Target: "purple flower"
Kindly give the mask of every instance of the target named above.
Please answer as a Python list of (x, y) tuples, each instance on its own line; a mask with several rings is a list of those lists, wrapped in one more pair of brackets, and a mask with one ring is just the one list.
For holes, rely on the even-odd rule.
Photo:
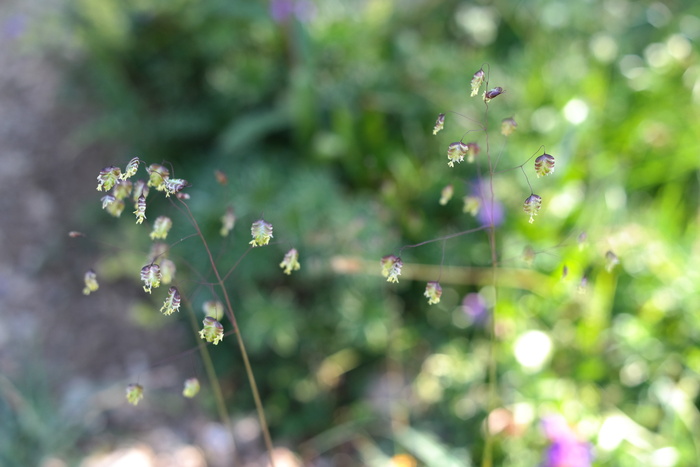
[(542, 425), (546, 435), (551, 442), (545, 453), (545, 459), (542, 467), (590, 467), (592, 460), (591, 444), (581, 441), (577, 435), (568, 425), (563, 417), (558, 415), (553, 415), (543, 419)]
[(495, 226), (502, 224), (504, 217), (504, 212), (502, 204), (498, 201), (494, 200), (493, 205), (489, 202), (485, 202), (482, 206), (478, 214), (477, 213), (477, 218), (482, 225), (491, 225), (492, 221)]
[(485, 300), (483, 298), (479, 293), (472, 293), (465, 296), (462, 301), (462, 310), (472, 321), (476, 325), (482, 326), (486, 324), (489, 316)]
[(25, 15), (19, 14), (15, 14), (5, 20), (2, 26), (3, 35), (9, 39), (16, 39), (20, 37), (25, 31), (27, 26), (27, 19)]
[(314, 6), (309, 0), (271, 0), (269, 8), (270, 14), (273, 20), (278, 23), (286, 22), (294, 17), (302, 22), (308, 22), (314, 15)]
[(502, 224), (504, 220), (504, 211), (503, 206), (499, 201), (495, 199), (491, 202), (490, 188), (486, 182), (482, 182), (473, 184), (472, 192), (474, 195), (480, 197), (482, 200), (481, 206), (476, 216), (476, 218), (482, 226), (491, 225), (492, 221), (494, 226), (498, 226)]

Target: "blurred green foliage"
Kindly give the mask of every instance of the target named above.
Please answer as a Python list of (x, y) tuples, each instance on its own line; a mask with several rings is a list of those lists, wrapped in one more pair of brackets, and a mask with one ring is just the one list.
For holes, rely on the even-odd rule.
[[(497, 465), (535, 466), (547, 442), (537, 424), (549, 412), (562, 412), (595, 447), (595, 465), (693, 466), (700, 457), (700, 319), (698, 313), (698, 155), (700, 84), (697, 43), (700, 38), (700, 10), (694, 1), (662, 3), (615, 0), (515, 2), (411, 1), (298, 2), (73, 0), (68, 18), (84, 54), (73, 74), (76, 94), (99, 104), (104, 114), (82, 133), (84, 138), (114, 141), (149, 162), (169, 161), (178, 175), (193, 182), (191, 207), (209, 238), (218, 239), (219, 219), (230, 205), (239, 219), (231, 238), (213, 241), (224, 270), (233, 266), (247, 247), (249, 225), (262, 215), (274, 225), (277, 244), (250, 252), (229, 279), (242, 334), (247, 341), (275, 439), (326, 455), (352, 447), (360, 462), (371, 463), (397, 452), (409, 452), (426, 465), (479, 465), (486, 412), (488, 333), (463, 314), (461, 298), (478, 291), (492, 304), (494, 292), (488, 285), (489, 245), (482, 232), (403, 251), (406, 278), (391, 286), (377, 276), (379, 258), (404, 246), (480, 225), (462, 210), (461, 197), (470, 194), (487, 171), (486, 148), (499, 161), (493, 187), (506, 215), (497, 235), (502, 276), (497, 307), (499, 398)], [(253, 406), (233, 341), (230, 337), (214, 352), (219, 373), (232, 393), (231, 410), (246, 412)], [(532, 225), (520, 206), (531, 190), (519, 170), (506, 170), (524, 163), (542, 145), (558, 159), (553, 176), (529, 180), (544, 206)], [(482, 145), (479, 165), (446, 166), (446, 145), (464, 136)], [(469, 79), (484, 63), (491, 83), (507, 89), (485, 111), (482, 101), (468, 96)], [(471, 273), (444, 272), (442, 304), (430, 308), (422, 296), (424, 281), (437, 279), (425, 264), (440, 264), (444, 254), (444, 266), (473, 269)], [(174, 251), (201, 272), (208, 267), (197, 239), (187, 240)], [(275, 267), (290, 246), (300, 250), (302, 270), (287, 279)], [(519, 130), (506, 141), (499, 133), (500, 119), (513, 116)], [(190, 274), (195, 309), (211, 296)], [(441, 188), (451, 182), (457, 195), (447, 206), (437, 205)], [(445, 131), (430, 135), (437, 113), (449, 111)], [(275, 19), (281, 4), (305, 6), (298, 14)], [(216, 169), (229, 175), (226, 188), (213, 184)], [(606, 271), (605, 253), (611, 250), (621, 263)], [(532, 264), (520, 258), (528, 245), (537, 253)], [(358, 274), (344, 274), (340, 262), (359, 265)], [(488, 124), (488, 135), (477, 131), (471, 119)], [(184, 222), (173, 238), (192, 233)], [(543, 348), (542, 361), (527, 364)]]
[(0, 439), (0, 463), (5, 466), (40, 465), (52, 457), (63, 456), (69, 454), (74, 445), (86, 433), (78, 420), (89, 418), (83, 413), (82, 401), (72, 400), (56, 401), (52, 393), (45, 366), (40, 360), (37, 354), (25, 355), (23, 372), (20, 378), (12, 381), (5, 374), (0, 374), (0, 416), (2, 432)]

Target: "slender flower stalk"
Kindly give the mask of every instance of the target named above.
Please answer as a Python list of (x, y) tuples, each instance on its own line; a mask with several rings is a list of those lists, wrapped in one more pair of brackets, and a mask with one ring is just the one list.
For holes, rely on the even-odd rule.
[(221, 290), (226, 306), (227, 314), (232, 323), (239, 347), (255, 404), (259, 422), (271, 466), (275, 467), (273, 452), (273, 445), (260, 396), (245, 345), (243, 341), (230, 299), (228, 292), (217, 266), (205, 237), (202, 233), (188, 205), (184, 201), (180, 200), (207, 253), (213, 271), (217, 281), (216, 284)]
[[(133, 199), (137, 224), (141, 224), (146, 218), (146, 199), (150, 187), (164, 193), (166, 198), (172, 196), (184, 206), (184, 211), (203, 243), (217, 281), (215, 285), (220, 288), (226, 305), (226, 311), (232, 323), (250, 385), (268, 453), (270, 457), (269, 463), (274, 467), (273, 447), (262, 404), (250, 363), (224, 282), (215, 263), (209, 247), (185, 200), (189, 199), (189, 195), (181, 191), (190, 185), (186, 180), (171, 178), (168, 170), (163, 165), (153, 164), (147, 167), (148, 180), (127, 180), (137, 174), (141, 161), (137, 158), (131, 158), (123, 173), (117, 166), (105, 167), (98, 176), (98, 191), (112, 191), (101, 198), (103, 208), (117, 218), (123, 211), (126, 199)], [(149, 252), (150, 262), (141, 269), (140, 274), (144, 291), (148, 293), (162, 284), (169, 284), (175, 277), (175, 264), (167, 257), (171, 248), (179, 242), (169, 245), (156, 241)], [(216, 345), (223, 339), (225, 333), (221, 320), (224, 316), (224, 307), (219, 301), (214, 310), (206, 316), (201, 330), (197, 329), (198, 324), (194, 321), (194, 328), (203, 340)], [(200, 351), (210, 380), (221, 420), (225, 423), (229, 420), (222, 395), (206, 345), (199, 345)], [(172, 286), (159, 310), (166, 316), (179, 311), (183, 299), (177, 287)], [(272, 237), (272, 226), (261, 219), (253, 227), (253, 246), (267, 245)], [(158, 216), (155, 221), (150, 236), (152, 240), (166, 239), (173, 222), (168, 216)], [(137, 384), (128, 385), (126, 396), (129, 403), (136, 405), (143, 396), (143, 387)], [(284, 258), (283, 267), (288, 273), (299, 268), (297, 250), (293, 250)], [(186, 381), (183, 396), (194, 397), (199, 390), (199, 383), (194, 377)], [(98, 285), (94, 272), (90, 271), (85, 276), (85, 294), (98, 290)], [(225, 235), (231, 230), (235, 221), (231, 208), (223, 220)], [(220, 183), (225, 184), (225, 177), (222, 173), (216, 175)], [(188, 304), (188, 314), (194, 320), (193, 308)], [(77, 233), (71, 237), (83, 236)]]
[[(497, 374), (498, 348), (496, 329), (496, 316), (498, 305), (498, 263), (496, 237), (496, 223), (493, 215), (496, 201), (494, 189), (494, 162), (490, 152), (490, 139), (488, 129), (488, 104), (484, 112), (484, 122), (485, 146), (488, 165), (488, 192), (484, 202), (490, 204), (490, 216), (487, 233), (490, 247), (493, 295), (492, 316), (489, 323), (488, 375), (487, 382), (488, 386), (487, 413), (491, 413), (497, 406)], [(482, 467), (493, 467), (493, 451), (494, 437), (491, 431), (487, 426), (484, 452), (482, 459)], [(493, 96), (487, 97), (488, 92), (484, 92), (484, 99), (486, 105)]]

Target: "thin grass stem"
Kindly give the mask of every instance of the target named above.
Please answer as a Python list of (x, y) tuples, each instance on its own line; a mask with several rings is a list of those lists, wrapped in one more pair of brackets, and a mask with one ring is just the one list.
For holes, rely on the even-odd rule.
[(183, 205), (192, 224), (201, 240), (209, 258), (211, 266), (223, 295), (228, 316), (232, 323), (244, 364), (245, 371), (251, 388), (256, 408), (258, 418), (269, 458), (270, 466), (275, 467), (273, 452), (273, 446), (262, 403), (250, 362), (229, 296), (223, 280), (219, 272), (208, 244), (187, 204), (180, 199), (181, 204)]

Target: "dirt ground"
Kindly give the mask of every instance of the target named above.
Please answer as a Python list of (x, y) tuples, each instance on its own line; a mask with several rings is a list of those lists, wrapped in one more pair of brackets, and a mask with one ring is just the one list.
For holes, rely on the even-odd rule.
[[(61, 3), (17, 0), (0, 3), (0, 215), (0, 394), (21, 418), (24, 409), (36, 410), (43, 424), (26, 435), (32, 443), (54, 446), (55, 457), (44, 459), (45, 465), (64, 465), (60, 452), (69, 446), (61, 445), (54, 430), (71, 431), (84, 465), (217, 465), (211, 450), (218, 450), (218, 456), (231, 456), (231, 446), (222, 438), (220, 426), (194, 404), (179, 402), (165, 408), (164, 402), (146, 398), (138, 409), (128, 405), (124, 397), (125, 385), (136, 379), (143, 385), (165, 389), (180, 383), (184, 374), (178, 364), (167, 364), (152, 368), (153, 364), (183, 351), (180, 327), (159, 330), (165, 338), (154, 338), (154, 333), (128, 318), (137, 293), (131, 285), (102, 284), (99, 291), (85, 298), (82, 293), (84, 271), (93, 267), (100, 254), (90, 240), (89, 212), (99, 212), (100, 193), (95, 190), (99, 169), (128, 159), (123, 148), (83, 142), (76, 135), (100, 110), (76, 104), (66, 99), (65, 66), (77, 63), (79, 50), (71, 49), (70, 31), (61, 31), (55, 15)], [(68, 234), (72, 229), (86, 232), (88, 239), (71, 239)], [(8, 435), (10, 427), (0, 420), (0, 430)], [(122, 463), (129, 456), (143, 460), (136, 463)]]

